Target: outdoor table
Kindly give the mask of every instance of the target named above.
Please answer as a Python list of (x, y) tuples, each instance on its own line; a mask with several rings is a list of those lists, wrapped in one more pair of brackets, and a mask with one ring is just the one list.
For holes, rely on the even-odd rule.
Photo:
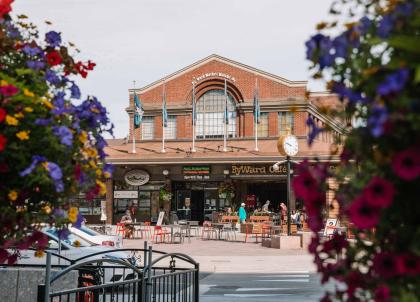
[(212, 223), (212, 225), (216, 230), (217, 228), (218, 234), (218, 240), (221, 240), (221, 233), (224, 226), (225, 225), (227, 224), (225, 223)]
[(179, 232), (181, 233), (184, 228), (186, 231), (186, 236), (188, 237), (189, 243), (190, 241), (190, 228), (188, 224), (171, 224), (169, 225), (165, 225), (162, 227), (167, 227), (171, 229), (170, 234), (171, 232), (171, 244), (174, 243), (174, 230), (175, 228), (179, 228)]

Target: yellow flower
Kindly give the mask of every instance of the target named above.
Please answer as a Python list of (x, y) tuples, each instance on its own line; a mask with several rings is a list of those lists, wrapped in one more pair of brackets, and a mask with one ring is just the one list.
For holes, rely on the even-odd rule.
[(97, 153), (96, 149), (92, 148), (86, 148), (85, 150), (88, 156), (92, 158), (96, 158), (97, 157)]
[(89, 165), (93, 168), (97, 168), (97, 166), (95, 162), (96, 161), (91, 160), (90, 162), (89, 160)]
[(4, 80), (1, 80), (0, 82), (0, 86), (4, 86), (8, 85), (8, 82)]
[(29, 139), (29, 135), (30, 131), (21, 131), (17, 133), (16, 132), (16, 136), (21, 140), (27, 140)]
[(6, 123), (11, 126), (17, 126), (19, 123), (19, 121), (15, 118), (9, 115), (6, 115)]
[(110, 178), (111, 176), (112, 175), (108, 172), (105, 172), (104, 175), (105, 178)]
[(19, 112), (19, 113), (14, 114), (14, 117), (20, 119), (18, 118), (23, 118), (24, 117), (23, 113)]
[(47, 171), (48, 169), (48, 162), (42, 162), (41, 164)]
[(75, 207), (70, 207), (70, 209), (68, 211), (68, 215), (72, 215), (77, 216), (78, 212), (78, 209)]
[(41, 101), (44, 105), (50, 109), (53, 109), (54, 107), (54, 105), (49, 101), (45, 98), (42, 98)]
[(17, 198), (18, 197), (18, 193), (14, 190), (13, 190), (9, 192), (8, 196), (11, 201), (15, 201)]
[(33, 108), (29, 107), (25, 107), (24, 110), (27, 112), (33, 112)]
[(98, 180), (96, 180), (96, 183), (99, 187), (100, 188), (99, 193), (101, 195), (105, 195), (106, 193), (106, 186), (102, 181)]
[(80, 247), (81, 245), (80, 241), (76, 240), (73, 242), (73, 246), (76, 247)]
[(82, 131), (80, 135), (79, 136), (79, 140), (81, 143), (85, 143), (87, 140), (87, 138), (88, 136), (86, 131)]
[(77, 220), (77, 213), (76, 215), (70, 214), (68, 216), (69, 221), (73, 223), (75, 223)]
[(25, 88), (23, 91), (24, 95), (30, 97), (34, 97), (35, 96), (34, 93), (33, 93), (27, 89)]
[(36, 250), (34, 255), (36, 256), (34, 257), (40, 258), (44, 257), (45, 254), (44, 251), (40, 250)]
[(47, 205), (43, 207), (43, 210), (47, 215), (51, 213), (52, 210), (51, 210), (50, 206)]
[(101, 169), (97, 169), (96, 172), (96, 176), (99, 177), (102, 175), (102, 170)]

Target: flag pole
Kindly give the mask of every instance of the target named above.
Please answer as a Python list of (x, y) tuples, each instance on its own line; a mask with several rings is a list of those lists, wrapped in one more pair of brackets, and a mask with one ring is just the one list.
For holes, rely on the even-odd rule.
[(223, 120), (224, 128), (224, 139), (223, 152), (227, 152), (227, 148), (226, 135), (227, 129), (226, 120), (228, 119), (227, 114), (227, 83), (225, 78), (224, 85), (225, 102), (224, 111), (224, 122)]
[(255, 100), (254, 117), (255, 141), (255, 151), (259, 151), (258, 144), (258, 118), (259, 112), (257, 112), (259, 106), (258, 93), (258, 80), (256, 77), (255, 88)]
[(195, 94), (195, 78), (192, 83), (193, 87), (192, 88), (192, 109), (193, 107), (192, 114), (192, 129), (193, 127), (192, 147), (191, 152), (196, 152), (195, 145), (195, 133), (196, 115), (196, 111)]
[[(134, 121), (135, 117), (135, 113), (133, 114), (132, 133), (132, 153), (136, 153), (135, 140), (135, 126)], [(133, 98), (133, 104), (134, 102), (134, 96), (136, 93), (135, 89), (136, 87), (136, 82), (134, 79), (133, 84), (133, 89), (134, 87), (133, 93), (134, 91)], [(134, 103), (134, 108), (135, 108), (135, 104)], [(135, 110), (137, 109), (133, 109)]]
[(162, 106), (162, 148), (161, 152), (164, 153), (166, 153), (165, 146), (165, 125), (166, 111), (165, 113), (166, 107), (166, 98), (165, 81), (163, 81), (163, 89)]

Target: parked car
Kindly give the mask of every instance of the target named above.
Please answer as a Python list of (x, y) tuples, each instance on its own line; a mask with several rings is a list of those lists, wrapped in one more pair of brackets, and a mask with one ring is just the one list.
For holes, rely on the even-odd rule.
[(97, 244), (100, 245), (113, 247), (118, 248), (122, 248), (122, 238), (119, 236), (105, 235), (98, 232), (84, 225), (83, 224), (80, 228), (70, 227), (69, 226), (69, 231), (73, 234), (74, 234), (93, 244)]

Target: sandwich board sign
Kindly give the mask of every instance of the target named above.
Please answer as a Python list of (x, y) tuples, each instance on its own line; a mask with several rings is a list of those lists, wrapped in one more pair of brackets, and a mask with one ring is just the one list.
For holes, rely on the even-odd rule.
[(328, 218), (330, 219), (327, 219), (324, 230), (324, 236), (329, 236), (333, 235), (337, 227), (339, 227), (339, 223), (338, 219), (332, 218)]
[(161, 226), (162, 224), (165, 212), (163, 211), (159, 212), (159, 214), (158, 219), (156, 224), (157, 226)]

